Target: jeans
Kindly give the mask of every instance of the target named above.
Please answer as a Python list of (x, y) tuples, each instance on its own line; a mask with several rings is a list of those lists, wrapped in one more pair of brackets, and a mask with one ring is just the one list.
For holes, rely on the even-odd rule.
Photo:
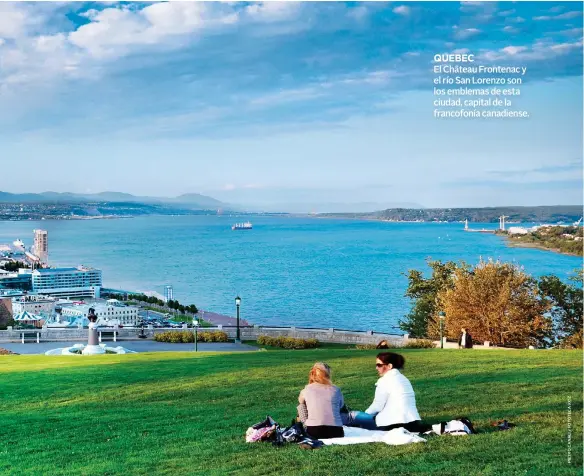
[(347, 426), (358, 427), (366, 429), (373, 430), (377, 429), (374, 416), (365, 412), (359, 411), (352, 411), (347, 414), (346, 423), (343, 423)]
[(347, 417), (346, 426), (358, 427), (370, 430), (374, 430), (389, 431), (393, 429), (402, 427), (408, 431), (415, 433), (428, 431), (432, 426), (424, 424), (418, 420), (406, 423), (396, 424), (381, 427), (376, 424), (374, 416), (364, 412), (358, 411), (351, 411)]

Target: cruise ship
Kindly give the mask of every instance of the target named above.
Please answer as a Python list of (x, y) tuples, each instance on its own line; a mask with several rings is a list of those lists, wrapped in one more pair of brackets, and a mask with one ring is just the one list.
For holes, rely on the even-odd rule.
[(232, 230), (250, 230), (252, 229), (252, 225), (250, 221), (243, 223), (237, 223), (233, 225), (232, 226)]

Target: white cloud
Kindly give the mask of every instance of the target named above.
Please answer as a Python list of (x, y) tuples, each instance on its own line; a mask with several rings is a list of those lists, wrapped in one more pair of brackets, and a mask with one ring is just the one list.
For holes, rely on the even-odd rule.
[(405, 16), (409, 15), (411, 11), (410, 7), (409, 7), (405, 5), (401, 5), (399, 6), (394, 8), (393, 11), (394, 13)]
[(560, 55), (564, 55), (576, 50), (582, 49), (583, 43), (582, 39), (578, 40), (580, 41), (555, 44), (539, 41), (530, 47), (520, 46), (508, 46), (502, 49), (489, 51), (483, 50), (478, 57), (489, 61), (496, 61), (507, 60), (511, 58), (518, 60), (547, 60), (556, 57)]
[(558, 19), (570, 19), (580, 17), (582, 16), (582, 12), (580, 11), (571, 11), (556, 16), (553, 18)]
[(368, 14), (368, 10), (365, 6), (359, 5), (361, 6), (354, 7), (349, 9), (348, 14), (348, 15), (358, 21), (360, 21), (364, 19)]
[(508, 55), (513, 56), (518, 54), (527, 50), (527, 47), (521, 46), (510, 46), (503, 48), (501, 51)]
[(572, 11), (568, 12), (565, 12), (565, 13), (553, 16), (546, 15), (533, 17), (533, 20), (540, 21), (558, 20), (569, 19), (580, 17), (582, 16), (582, 12), (578, 11)]
[(454, 34), (455, 38), (460, 39), (467, 39), (477, 35), (481, 33), (481, 30), (474, 28), (459, 29), (456, 25), (452, 28), (456, 30)]
[(271, 2), (256, 3), (245, 7), (245, 11), (248, 16), (256, 20), (263, 21), (279, 21), (286, 20), (292, 17), (295, 17), (300, 7), (300, 2), (291, 2), (269, 1)]
[(519, 30), (511, 26), (508, 25), (504, 27), (503, 30), (504, 31), (508, 33), (517, 33)]
[(221, 5), (210, 5), (198, 2), (167, 2), (151, 4), (139, 10), (124, 6), (120, 8), (107, 8), (101, 11), (87, 11), (86, 16), (92, 21), (69, 34), (69, 41), (76, 46), (85, 50), (92, 56), (100, 58), (122, 56), (127, 53), (130, 47), (142, 45), (159, 44), (178, 36), (191, 34), (206, 28), (211, 28), (236, 23), (238, 19), (237, 13), (230, 8), (226, 9)]
[(305, 101), (322, 95), (324, 91), (320, 91), (315, 87), (304, 87), (306, 88), (290, 89), (281, 90), (274, 93), (269, 93), (255, 98), (249, 101), (249, 105), (252, 107), (269, 107), (282, 104)]
[(581, 36), (583, 33), (583, 28), (581, 27), (579, 28), (573, 28), (565, 30), (559, 31), (558, 33), (569, 36)]
[(24, 9), (23, 9), (17, 4), (0, 2), (0, 37), (12, 39), (17, 38), (25, 34), (28, 24), (27, 15)]

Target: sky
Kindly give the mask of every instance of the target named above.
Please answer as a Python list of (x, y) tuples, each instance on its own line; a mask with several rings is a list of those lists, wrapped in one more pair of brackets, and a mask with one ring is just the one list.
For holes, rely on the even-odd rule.
[[(49, 191), (87, 193), (114, 191), (153, 196), (175, 196), (185, 193), (201, 193), (231, 203), (294, 211), (330, 211), (378, 208), (388, 206), (460, 207), (582, 204), (582, 86), (582, 2), (263, 2), (172, 2), (160, 3), (72, 2), (0, 3), (0, 191), (17, 193)], [(441, 53), (472, 53), (477, 64), (528, 67), (516, 106), (529, 112), (529, 119), (434, 119), (432, 58)]]

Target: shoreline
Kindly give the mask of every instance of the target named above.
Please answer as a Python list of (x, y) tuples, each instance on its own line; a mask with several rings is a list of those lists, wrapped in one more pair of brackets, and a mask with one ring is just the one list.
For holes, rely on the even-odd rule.
[(582, 255), (579, 254), (562, 251), (556, 248), (549, 248), (535, 243), (519, 242), (513, 241), (507, 237), (506, 239), (507, 246), (515, 248), (525, 248), (536, 249), (544, 251), (549, 251), (558, 254), (568, 256), (578, 257), (582, 258)]

